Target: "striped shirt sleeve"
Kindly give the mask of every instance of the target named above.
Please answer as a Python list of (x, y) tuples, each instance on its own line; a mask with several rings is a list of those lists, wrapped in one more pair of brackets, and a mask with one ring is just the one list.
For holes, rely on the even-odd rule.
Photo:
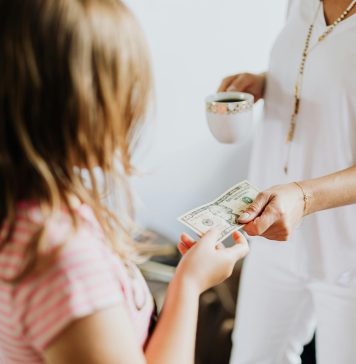
[(42, 352), (60, 332), (75, 320), (92, 314), (97, 311), (105, 309), (123, 301), (123, 296), (119, 281), (115, 276), (108, 254), (108, 248), (104, 249), (103, 243), (88, 234), (83, 234), (67, 244), (60, 254), (54, 265), (43, 274), (28, 278), (17, 287), (14, 308), (17, 312), (24, 334), (28, 341), (37, 351)]

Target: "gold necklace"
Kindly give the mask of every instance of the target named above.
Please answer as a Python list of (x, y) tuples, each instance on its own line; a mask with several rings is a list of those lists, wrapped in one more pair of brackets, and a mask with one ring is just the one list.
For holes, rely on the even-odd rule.
[(312, 23), (309, 27), (305, 43), (301, 61), (299, 67), (297, 79), (294, 88), (294, 105), (289, 128), (286, 140), (288, 147), (287, 160), (285, 165), (284, 170), (287, 175), (288, 171), (288, 167), (290, 151), (291, 143), (293, 141), (297, 122), (297, 118), (300, 108), (301, 96), (302, 84), (304, 73), (305, 64), (308, 56), (310, 52), (328, 36), (335, 28), (349, 13), (356, 4), (356, 0), (352, 0), (348, 7), (346, 9), (332, 24), (328, 26), (325, 32), (321, 35), (319, 37), (316, 44), (310, 49), (310, 42), (313, 32), (316, 20), (318, 16), (319, 12), (321, 8), (322, 0), (320, 0), (319, 5), (315, 14), (314, 19)]

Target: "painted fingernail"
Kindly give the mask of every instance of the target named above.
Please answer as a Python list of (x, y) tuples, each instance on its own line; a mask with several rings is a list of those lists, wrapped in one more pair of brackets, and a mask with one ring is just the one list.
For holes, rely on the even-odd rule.
[(240, 236), (240, 235), (236, 230), (233, 234), (233, 238), (236, 240), (239, 240)]
[(246, 212), (241, 215), (239, 220), (247, 220), (250, 216), (250, 214)]

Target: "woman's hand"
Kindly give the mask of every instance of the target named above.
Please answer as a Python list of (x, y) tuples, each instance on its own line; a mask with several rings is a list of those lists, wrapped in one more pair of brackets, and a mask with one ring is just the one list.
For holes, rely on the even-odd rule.
[(242, 73), (227, 77), (223, 80), (218, 90), (218, 92), (232, 91), (245, 92), (249, 93), (253, 95), (256, 102), (264, 96), (264, 92), (266, 80), (266, 74), (260, 74)]
[(259, 194), (255, 200), (240, 218), (239, 222), (245, 224), (244, 230), (251, 236), (262, 236), (268, 239), (273, 240), (284, 241), (288, 240), (291, 234), (298, 225), (304, 214), (304, 197), (303, 193), (298, 185), (293, 183), (273, 187)]
[(232, 236), (236, 244), (233, 247), (225, 248), (223, 244), (217, 244), (218, 234), (217, 230), (211, 230), (203, 236), (200, 240), (196, 242), (184, 233), (181, 237), (181, 241), (178, 245), (180, 252), (184, 255), (177, 269), (177, 273), (181, 279), (185, 280), (197, 288), (200, 293), (220, 283), (226, 279), (231, 275), (236, 262), (248, 254), (249, 249), (248, 244), (244, 236), (240, 233), (234, 232)]

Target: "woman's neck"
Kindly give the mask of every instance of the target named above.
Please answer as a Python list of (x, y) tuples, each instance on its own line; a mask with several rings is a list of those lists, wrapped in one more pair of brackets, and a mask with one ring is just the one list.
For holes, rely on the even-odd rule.
[[(344, 12), (351, 2), (351, 0), (323, 0), (324, 14), (327, 25), (329, 25), (339, 18), (340, 15)], [(345, 19), (351, 16), (356, 13), (356, 4), (354, 7), (345, 18)]]

